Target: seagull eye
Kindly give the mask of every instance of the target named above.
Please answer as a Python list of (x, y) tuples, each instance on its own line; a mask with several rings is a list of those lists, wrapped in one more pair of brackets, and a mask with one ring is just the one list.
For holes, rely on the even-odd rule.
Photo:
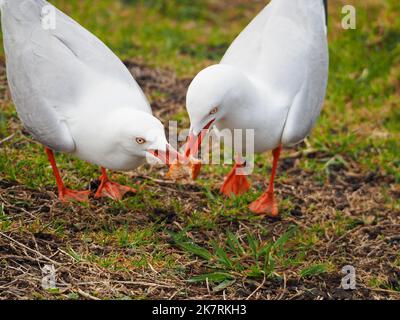
[(143, 138), (136, 138), (136, 142), (140, 145), (147, 143), (145, 142), (147, 141)]
[(210, 115), (213, 115), (217, 113), (218, 111), (218, 107), (216, 107), (210, 111)]

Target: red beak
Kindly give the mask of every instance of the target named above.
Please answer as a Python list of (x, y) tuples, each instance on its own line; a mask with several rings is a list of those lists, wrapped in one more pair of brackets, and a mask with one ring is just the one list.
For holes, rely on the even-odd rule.
[(208, 131), (212, 125), (215, 121), (215, 119), (213, 119), (205, 126), (197, 136), (192, 132), (190, 134), (188, 138), (188, 141), (186, 145), (185, 152), (185, 157), (188, 158), (191, 156), (195, 157), (198, 153), (201, 146), (202, 142)]
[[(193, 158), (197, 156), (204, 138), (212, 125), (215, 121), (215, 119), (213, 119), (205, 126), (197, 136), (192, 132), (189, 135), (185, 150), (184, 155), (186, 159), (193, 157)], [(198, 176), (200, 174), (201, 166), (201, 162), (197, 162), (199, 163), (192, 164), (192, 179), (195, 180)]]
[(156, 158), (160, 159), (163, 163), (167, 165), (171, 165), (177, 162), (177, 161), (181, 161), (186, 158), (178, 152), (175, 148), (168, 144), (166, 148), (166, 151), (154, 150), (149, 150), (147, 151), (156, 157)]

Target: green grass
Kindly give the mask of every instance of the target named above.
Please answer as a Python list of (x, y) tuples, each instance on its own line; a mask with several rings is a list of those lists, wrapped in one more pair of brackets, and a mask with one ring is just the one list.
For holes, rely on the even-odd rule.
[[(398, 93), (400, 54), (400, 19), (394, 14), (381, 14), (380, 7), (371, 6), (366, 10), (360, 6), (358, 17), (361, 28), (355, 31), (334, 30), (334, 40), (330, 42), (331, 67), (327, 104), (310, 141), (314, 148), (328, 151), (332, 156), (344, 154), (369, 170), (382, 170), (400, 180), (399, 171), (398, 142), (400, 125), (398, 108), (393, 107), (398, 101)], [(221, 57), (229, 44), (248, 21), (247, 17), (236, 18), (241, 6), (212, 13), (208, 7), (215, 8), (216, 2), (208, 0), (201, 4), (183, 1), (170, 1), (166, 3), (157, 1), (116, 1), (100, 0), (95, 3), (58, 0), (52, 2), (65, 11), (102, 39), (123, 59), (139, 58), (151, 66), (171, 68), (180, 74), (187, 76), (193, 75), (206, 65), (217, 62)], [(306, 160), (302, 162), (303, 168), (319, 171), (322, 177), (326, 176), (325, 167), (328, 161), (320, 163), (313, 160)], [(28, 164), (23, 162), (13, 167), (5, 162), (14, 155), (8, 155), (0, 164), (2, 172), (8, 170), (10, 176), (15, 177), (15, 172)], [(5, 136), (7, 132), (7, 120), (16, 116), (12, 110), (0, 116), (0, 136)], [(219, 47), (214, 56), (208, 57), (203, 53), (209, 53), (212, 46)], [(393, 13), (398, 5), (393, 0), (386, 2)], [(378, 19), (379, 15), (390, 18), (390, 25), (386, 25)], [(340, 18), (337, 11), (332, 11), (333, 26)], [(85, 164), (79, 165), (79, 171), (84, 170)], [(376, 20), (366, 23), (372, 15)], [(43, 170), (39, 163), (34, 167)], [(229, 20), (229, 29), (224, 25)], [(195, 54), (187, 54), (189, 49)], [(261, 5), (252, 5), (258, 9)], [(178, 119), (187, 116), (183, 114)], [(35, 174), (39, 179), (41, 174)], [(33, 158), (26, 161), (31, 163)]]
[(276, 272), (275, 268), (277, 261), (288, 259), (288, 253), (285, 249), (286, 244), (295, 236), (298, 230), (292, 225), (281, 237), (274, 242), (268, 241), (261, 242), (251, 234), (247, 234), (245, 239), (239, 239), (236, 235), (229, 231), (227, 233), (224, 242), (211, 241), (210, 248), (208, 249), (200, 246), (187, 237), (183, 233), (177, 234), (171, 234), (174, 244), (186, 252), (202, 259), (207, 263), (212, 271), (201, 275), (197, 275), (188, 280), (191, 282), (200, 282), (209, 281), (218, 284), (218, 288), (223, 283), (232, 285), (236, 279), (245, 277), (254, 278), (279, 276)]
[(204, 66), (207, 60), (219, 60), (224, 50), (241, 26), (239, 20), (231, 21), (229, 29), (224, 26), (224, 19), (229, 19), (236, 15), (236, 10), (232, 9), (225, 11), (220, 9), (218, 14), (207, 8), (210, 4), (214, 7), (218, 7), (218, 3), (214, 1), (198, 2), (177, 0), (167, 1), (121, 1), (99, 0), (94, 3), (90, 1), (64, 0), (56, 0), (51, 2), (74, 18), (102, 40), (124, 59), (140, 59), (153, 66), (167, 66), (182, 74), (186, 74), (188, 69), (192, 73), (199, 71), (200, 66)]

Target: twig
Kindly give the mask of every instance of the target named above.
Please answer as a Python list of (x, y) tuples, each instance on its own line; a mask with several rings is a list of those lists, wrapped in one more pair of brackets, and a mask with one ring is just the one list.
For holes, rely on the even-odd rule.
[[(132, 175), (131, 178), (134, 178), (144, 180), (148, 180), (156, 183), (163, 186), (165, 188), (175, 192), (185, 193), (192, 194), (203, 194), (203, 192), (199, 191), (192, 191), (180, 190), (172, 188), (170, 187), (173, 186), (182, 186), (182, 184), (174, 180), (165, 180), (153, 178), (149, 176), (145, 175)], [(193, 182), (186, 181), (184, 185), (194, 185)]]
[(211, 289), (210, 291), (209, 281), (207, 277), (206, 280), (206, 284), (207, 290), (209, 295), (211, 295)]
[(0, 140), (0, 146), (5, 143), (11, 140), (15, 135), (15, 133), (7, 137), (2, 140)]
[(36, 219), (37, 217), (35, 216), (30, 212), (21, 207), (18, 207), (11, 204), (7, 203), (7, 207), (17, 210), (21, 211), (26, 214), (30, 216), (31, 218)]
[(317, 153), (319, 151), (316, 149), (311, 148), (309, 149), (297, 151), (295, 152), (282, 157), (283, 160), (288, 159), (294, 159), (299, 158), (313, 154)]
[(281, 300), (283, 297), (286, 291), (287, 287), (287, 282), (286, 273), (283, 273), (283, 288), (282, 293), (278, 296), (277, 300)]
[(157, 274), (159, 274), (159, 272), (154, 269), (154, 268), (150, 263), (149, 261), (148, 264), (148, 265), (153, 272)]
[(170, 180), (164, 180), (153, 178), (149, 176), (145, 175), (133, 175), (130, 177), (145, 180), (149, 180), (157, 183), (163, 185), (177, 185), (176, 181)]
[(371, 288), (363, 286), (361, 288), (365, 289), (366, 290), (374, 291), (378, 292), (382, 292), (398, 295), (400, 295), (400, 292), (392, 290), (376, 288)]
[(266, 277), (264, 273), (264, 278), (262, 283), (253, 291), (254, 292), (250, 294), (246, 299), (247, 300), (245, 301), (250, 300), (250, 298), (256, 294), (264, 285), (266, 281)]
[(98, 301), (102, 299), (93, 296), (88, 293), (87, 293), (80, 289), (78, 289), (78, 293), (84, 297), (92, 300), (96, 300)]
[(176, 291), (168, 298), (168, 300), (172, 300), (177, 294), (181, 292), (181, 289), (180, 289)]
[(23, 248), (31, 252), (36, 254), (42, 258), (56, 265), (60, 266), (61, 264), (49, 258), (43, 254), (38, 251), (32, 249), (14, 239), (8, 236), (2, 232), (0, 232), (0, 235), (13, 242)]
[(80, 257), (79, 261), (77, 261), (77, 259), (67, 252), (66, 252), (63, 250), (59, 248), (58, 247), (58, 251), (65, 255), (66, 255), (73, 260), (73, 262), (88, 262), (88, 261), (81, 257)]
[(139, 285), (153, 287), (171, 288), (176, 288), (176, 286), (172, 285), (162, 284), (152, 283), (137, 281), (112, 281), (112, 283), (115, 283), (129, 285)]
[(27, 256), (9, 255), (4, 255), (6, 256), (1, 256), (2, 259), (7, 260), (15, 259), (16, 260), (22, 260), (34, 262), (38, 262), (43, 264), (47, 263), (42, 260), (36, 259), (38, 258), (34, 258)]

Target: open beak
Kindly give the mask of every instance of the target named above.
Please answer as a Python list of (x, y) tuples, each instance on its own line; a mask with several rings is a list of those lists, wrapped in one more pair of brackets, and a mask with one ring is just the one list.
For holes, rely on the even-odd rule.
[(207, 134), (213, 123), (214, 123), (216, 119), (212, 119), (212, 120), (208, 122), (206, 126), (203, 127), (197, 135), (195, 134), (194, 130), (191, 130), (188, 139), (185, 150), (185, 157), (187, 158), (192, 157), (190, 156), (195, 157), (198, 153), (204, 138)]
[(198, 153), (205, 136), (212, 125), (215, 121), (215, 119), (211, 119), (197, 134), (194, 129), (192, 129), (188, 138), (183, 157), (183, 159), (178, 159), (177, 162), (172, 164), (169, 171), (168, 176), (173, 178), (174, 177), (179, 177), (181, 173), (190, 172), (191, 177), (193, 180), (197, 179), (201, 169), (201, 161), (196, 159)]
[(179, 154), (179, 152), (169, 144), (167, 144), (166, 147), (165, 151), (163, 150), (159, 150), (149, 149), (148, 152), (168, 166), (170, 166), (173, 164), (184, 160), (185, 158), (183, 155)]

